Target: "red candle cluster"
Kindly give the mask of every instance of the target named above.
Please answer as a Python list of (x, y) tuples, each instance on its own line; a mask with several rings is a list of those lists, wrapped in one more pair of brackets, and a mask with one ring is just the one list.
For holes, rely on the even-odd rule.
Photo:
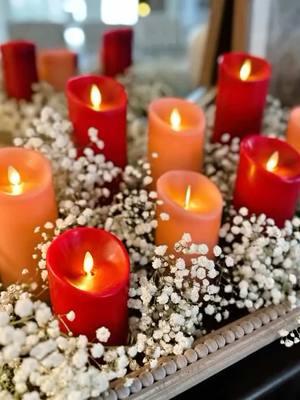
[[(97, 152), (101, 151), (105, 156), (107, 160), (111, 161), (117, 166), (124, 168), (127, 162), (126, 114), (127, 104), (127, 96), (123, 86), (111, 78), (102, 76), (87, 75), (73, 78), (68, 81), (66, 93), (68, 102), (69, 115), (74, 127), (74, 140), (79, 150), (83, 150), (85, 147), (90, 146)], [(91, 142), (88, 133), (88, 129), (92, 127), (96, 128), (100, 139), (104, 142), (104, 146), (103, 150), (99, 150), (95, 145), (91, 146)]]
[(121, 28), (117, 29), (114, 29), (104, 32), (102, 39), (102, 48), (100, 54), (101, 59), (100, 63), (102, 66), (102, 70), (103, 74), (109, 76), (113, 77), (124, 72), (132, 63), (132, 54), (133, 32), (132, 28)]
[(297, 201), (299, 197), (300, 183), (300, 156), (298, 152), (283, 140), (255, 135), (243, 139), (240, 148), (240, 158), (237, 175), (234, 197), (234, 203), (237, 208), (244, 206), (248, 208), (251, 213), (259, 214), (264, 213), (269, 217), (273, 218), (278, 226), (283, 226), (285, 221), (292, 218), (295, 212)]
[(8, 96), (13, 97), (19, 100), (22, 99), (28, 100), (31, 98), (32, 90), (32, 84), (37, 82), (38, 78), (36, 64), (36, 51), (34, 43), (27, 41), (11, 41), (1, 45), (2, 62), (5, 87)]
[(271, 66), (266, 60), (244, 53), (233, 53), (223, 54), (219, 59), (218, 76), (218, 84), (216, 104), (216, 113), (213, 140), (220, 141), (221, 137), (224, 133), (228, 133), (232, 136), (244, 137), (248, 134), (252, 134), (260, 132), (261, 124), (271, 71)]
[[(49, 280), (50, 297), (55, 314), (60, 316), (64, 323), (60, 326), (62, 330), (66, 332), (66, 325), (75, 335), (84, 334), (91, 340), (95, 340), (95, 331), (104, 325), (111, 333), (108, 345), (120, 345), (126, 343), (128, 332), (128, 312), (127, 305), (130, 264), (129, 257), (122, 243), (113, 235), (101, 229), (85, 227), (68, 230), (55, 239), (50, 246), (47, 253), (47, 264)], [(74, 321), (69, 321), (65, 315), (74, 310), (75, 316)]]

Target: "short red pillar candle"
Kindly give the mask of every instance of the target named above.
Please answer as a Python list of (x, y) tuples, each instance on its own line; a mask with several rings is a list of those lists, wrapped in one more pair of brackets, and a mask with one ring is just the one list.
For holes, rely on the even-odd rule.
[(218, 79), (216, 105), (216, 111), (213, 141), (220, 141), (221, 137), (224, 133), (229, 133), (232, 137), (237, 136), (242, 138), (248, 134), (253, 134), (260, 131), (271, 71), (271, 65), (264, 59), (256, 57), (249, 54), (232, 52), (220, 56), (218, 63)]
[[(99, 153), (101, 151), (105, 156), (107, 160), (111, 161), (118, 167), (124, 168), (127, 162), (127, 145), (126, 130), (127, 124), (126, 120), (127, 96), (124, 87), (116, 81), (109, 77), (88, 75), (72, 78), (68, 81), (66, 92), (68, 103), (69, 115), (74, 127), (74, 140), (79, 150), (81, 151), (88, 146), (93, 148), (95, 152)], [(92, 127), (96, 128), (100, 139), (104, 142), (104, 146), (103, 150), (98, 149), (95, 145), (92, 145), (88, 134), (88, 129)]]
[(32, 84), (37, 82), (36, 53), (34, 43), (27, 41), (11, 41), (1, 45), (1, 49), (3, 70), (5, 88), (8, 96), (13, 97), (19, 100), (21, 99), (30, 100), (32, 92)]
[[(56, 238), (51, 244), (47, 253), (47, 263), (51, 303), (55, 314), (60, 316), (68, 327), (75, 335), (84, 334), (91, 340), (96, 340), (96, 330), (104, 325), (111, 333), (108, 345), (125, 345), (128, 333), (128, 310), (127, 306), (130, 265), (128, 253), (122, 243), (113, 235), (101, 229), (86, 227), (81, 227), (68, 230)], [(65, 315), (70, 311), (75, 311), (75, 320), (69, 321)], [(64, 323), (60, 328), (65, 331)]]
[(121, 28), (109, 30), (103, 33), (102, 41), (101, 58), (100, 62), (102, 67), (102, 74), (113, 77), (124, 72), (132, 63), (132, 54), (133, 32), (132, 28)]
[(240, 148), (240, 158), (237, 175), (234, 197), (234, 204), (237, 209), (243, 206), (248, 208), (251, 213), (259, 214), (263, 213), (274, 220), (279, 227), (283, 226), (285, 221), (291, 219), (295, 212), (297, 201), (299, 197), (300, 183), (300, 154), (286, 142), (282, 140), (258, 135), (253, 135), (243, 139)]
[(74, 52), (67, 49), (48, 49), (38, 52), (38, 69), (39, 79), (47, 82), (54, 87), (57, 91), (64, 91), (66, 83), (69, 79), (77, 74), (77, 53)]

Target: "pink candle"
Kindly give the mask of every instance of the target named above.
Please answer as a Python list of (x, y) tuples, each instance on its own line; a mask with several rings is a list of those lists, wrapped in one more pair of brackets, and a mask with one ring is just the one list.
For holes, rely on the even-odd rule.
[(286, 134), (287, 142), (300, 152), (300, 106), (293, 108), (290, 114), (288, 124), (287, 130)]
[[(193, 243), (200, 244), (206, 244), (209, 249), (209, 255), (212, 255), (213, 248), (218, 242), (221, 220), (223, 204), (222, 196), (215, 184), (202, 174), (190, 171), (180, 171), (170, 171), (161, 176), (157, 182), (157, 189), (158, 199), (164, 202), (157, 207), (158, 223), (156, 234), (156, 245), (162, 245), (163, 244), (168, 246), (168, 251), (172, 253), (174, 248), (174, 244), (180, 240), (184, 233), (190, 233)], [(163, 212), (164, 218), (160, 218)]]
[(154, 180), (153, 185), (161, 175), (170, 170), (189, 170), (199, 172), (202, 168), (205, 121), (205, 117), (201, 108), (195, 104), (185, 100), (176, 98), (163, 98), (154, 101), (150, 104), (149, 113), (148, 159), (151, 165), (152, 175)]

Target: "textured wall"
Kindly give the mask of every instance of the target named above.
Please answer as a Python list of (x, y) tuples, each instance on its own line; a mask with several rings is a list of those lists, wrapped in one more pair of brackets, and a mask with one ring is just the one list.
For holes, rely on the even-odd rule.
[(271, 6), (270, 31), (267, 50), (267, 55), (273, 65), (273, 75), (271, 91), (275, 95), (280, 98), (283, 103), (288, 106), (300, 104), (300, 0), (272, 0)]

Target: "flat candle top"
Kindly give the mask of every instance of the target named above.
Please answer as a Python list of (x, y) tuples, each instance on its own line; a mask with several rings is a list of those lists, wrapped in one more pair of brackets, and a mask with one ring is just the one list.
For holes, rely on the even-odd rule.
[(300, 154), (286, 142), (282, 140), (258, 135), (253, 135), (244, 139), (241, 144), (241, 151), (244, 151), (253, 162), (268, 171), (276, 175), (286, 178), (296, 178), (300, 177)]
[(157, 185), (157, 189), (159, 193), (159, 197), (166, 203), (167, 202), (179, 206), (183, 213), (187, 212), (204, 215), (205, 214), (213, 214), (222, 209), (222, 198), (220, 193), (216, 186), (207, 178), (199, 173), (188, 171), (169, 171), (159, 178)]
[(0, 151), (0, 194), (15, 196), (26, 194), (33, 191), (42, 189), (42, 187), (48, 185), (52, 178), (51, 175), (51, 168), (49, 162), (39, 153), (34, 151), (21, 148), (2, 148)]
[(53, 241), (48, 251), (47, 258), (47, 263), (53, 271), (58, 277), (81, 290), (101, 295), (108, 294), (121, 287), (128, 281), (129, 275), (129, 258), (127, 253), (121, 242), (113, 235), (100, 229), (99, 228), (77, 228), (71, 229), (65, 232)]

